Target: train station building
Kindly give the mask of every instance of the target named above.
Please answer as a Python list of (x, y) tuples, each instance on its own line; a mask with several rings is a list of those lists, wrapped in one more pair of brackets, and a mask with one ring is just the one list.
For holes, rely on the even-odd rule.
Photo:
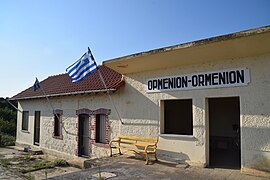
[[(253, 169), (270, 171), (270, 38), (270, 26), (259, 28), (158, 49), (143, 52), (105, 61), (100, 67), (115, 107), (111, 103), (105, 89), (96, 73), (92, 74), (84, 81), (73, 84), (67, 74), (52, 76), (42, 81), (41, 85), (48, 96), (54, 109), (51, 108), (41, 90), (33, 91), (31, 87), (11, 98), (19, 101), (19, 109), (24, 113), (18, 113), (17, 128), (17, 143), (34, 145), (51, 153), (72, 156), (81, 156), (91, 158), (104, 156), (108, 155), (109, 150), (108, 145), (109, 141), (121, 135), (149, 137), (158, 137), (158, 156), (180, 162), (184, 161), (192, 165), (212, 167), (221, 167), (236, 168), (248, 171)], [(121, 122), (117, 114), (116, 108), (121, 118)]]

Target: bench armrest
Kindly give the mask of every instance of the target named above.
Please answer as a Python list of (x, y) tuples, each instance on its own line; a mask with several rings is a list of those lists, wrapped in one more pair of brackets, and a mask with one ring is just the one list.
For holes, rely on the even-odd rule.
[(157, 147), (156, 144), (153, 145), (146, 145), (145, 148), (145, 152), (147, 153), (148, 148), (153, 148), (155, 152)]
[(112, 143), (116, 142), (120, 142), (120, 140), (118, 139), (114, 139), (116, 140), (111, 140), (109, 143), (109, 147), (111, 147)]

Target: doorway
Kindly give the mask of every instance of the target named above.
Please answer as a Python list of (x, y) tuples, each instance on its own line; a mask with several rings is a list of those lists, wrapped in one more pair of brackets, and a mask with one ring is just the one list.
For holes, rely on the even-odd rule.
[(78, 149), (78, 155), (84, 157), (88, 157), (89, 155), (88, 151), (89, 147), (89, 115), (84, 114), (80, 114), (82, 115), (79, 115), (79, 125), (78, 130), (79, 128)]
[(40, 140), (40, 111), (35, 111), (34, 124), (34, 145), (35, 145), (39, 146)]
[(240, 104), (239, 97), (229, 97), (225, 98), (212, 98), (208, 99), (209, 115), (209, 138), (210, 142), (209, 153), (209, 166), (212, 167), (228, 168), (233, 169), (240, 169), (241, 162), (240, 161), (241, 157), (240, 138)]

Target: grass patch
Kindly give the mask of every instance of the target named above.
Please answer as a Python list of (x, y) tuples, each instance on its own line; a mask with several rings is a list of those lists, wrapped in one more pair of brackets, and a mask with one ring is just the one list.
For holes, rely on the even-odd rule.
[(55, 167), (51, 162), (47, 162), (48, 161), (44, 162), (40, 162), (33, 165), (33, 167), (29, 168), (23, 168), (17, 170), (22, 173), (26, 173), (36, 171), (43, 169), (47, 169)]
[(25, 154), (22, 159), (29, 162), (30, 161), (32, 161), (36, 159), (37, 158), (32, 157), (31, 154)]
[(36, 171), (43, 169), (47, 169), (56, 167), (57, 166), (66, 166), (67, 164), (67, 162), (65, 160), (61, 159), (57, 159), (52, 162), (49, 161), (39, 162), (35, 164), (30, 168), (22, 168), (17, 170), (22, 173), (26, 173)]
[(62, 159), (57, 159), (53, 161), (53, 163), (54, 165), (59, 167), (68, 166), (68, 164), (66, 160)]
[(0, 159), (0, 164), (5, 167), (9, 166), (10, 165), (11, 165), (10, 161), (7, 159)]
[(51, 162), (46, 161), (44, 162), (40, 162), (33, 165), (33, 169), (34, 168), (39, 170), (40, 169), (46, 169), (55, 167), (55, 165)]

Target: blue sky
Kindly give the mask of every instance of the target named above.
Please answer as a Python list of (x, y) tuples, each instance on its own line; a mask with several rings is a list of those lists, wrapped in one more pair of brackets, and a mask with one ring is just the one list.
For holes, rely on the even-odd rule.
[(149, 50), (183, 43), (259, 27), (270, 25), (270, 0), (225, 0), (221, 1), (211, 0), (191, 0), (187, 1), (181, 0), (112, 0), (51, 0), (41, 1), (29, 0), (25, 1), (17, 0), (0, 0), (0, 56), (1, 68), (0, 79), (1, 83), (0, 90), (0, 97), (10, 97), (33, 85), (36, 76), (41, 81), (49, 76), (64, 73), (66, 68), (78, 59), (90, 47), (98, 64), (105, 60)]

